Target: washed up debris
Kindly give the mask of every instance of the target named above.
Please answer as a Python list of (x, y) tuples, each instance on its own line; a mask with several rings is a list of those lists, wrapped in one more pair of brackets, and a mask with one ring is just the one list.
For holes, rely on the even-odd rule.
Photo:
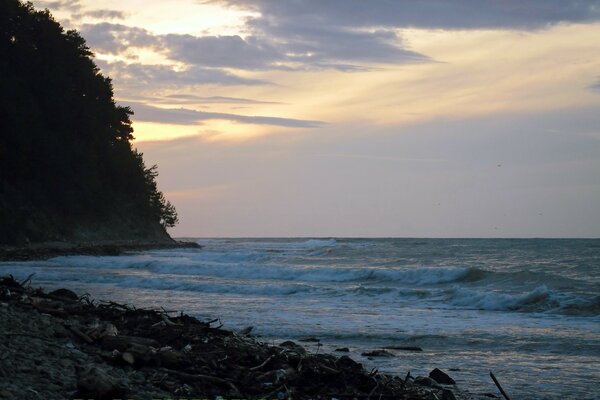
[[(163, 309), (144, 309), (114, 302), (94, 302), (87, 296), (78, 296), (73, 291), (60, 289), (49, 293), (23, 285), (9, 277), (0, 279), (0, 292), (5, 308), (28, 314), (28, 323), (50, 324), (53, 328), (44, 330), (48, 337), (39, 337), (45, 341), (58, 343), (60, 348), (71, 353), (76, 349), (81, 355), (67, 361), (74, 364), (72, 386), (56, 386), (53, 398), (118, 398), (133, 393), (146, 393), (148, 398), (201, 397), (288, 399), (333, 398), (343, 400), (356, 398), (432, 400), (451, 399), (432, 378), (403, 379), (373, 370), (368, 373), (362, 365), (346, 355), (339, 356), (309, 352), (301, 345), (289, 340), (276, 345), (266, 344), (251, 336), (252, 326), (235, 333), (214, 325), (219, 320), (205, 321), (180, 313), (176, 315)], [(394, 355), (382, 348), (363, 353), (366, 357), (390, 357)], [(304, 337), (303, 342), (320, 344), (320, 339)], [(4, 375), (12, 373), (4, 367), (0, 358), (0, 369)], [(42, 309), (50, 312), (44, 318), (39, 314)], [(339, 348), (337, 352), (348, 352), (349, 348)], [(71, 343), (72, 349), (65, 348), (65, 343)]]

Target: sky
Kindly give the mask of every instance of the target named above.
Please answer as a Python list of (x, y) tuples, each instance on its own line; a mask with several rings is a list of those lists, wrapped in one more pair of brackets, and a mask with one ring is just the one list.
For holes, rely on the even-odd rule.
[(144, 153), (147, 165), (159, 164), (159, 187), (178, 210), (180, 223), (169, 232), (178, 237), (600, 237), (600, 0), (432, 0), (410, 1), (382, 0), (168, 0), (53, 0), (33, 2), (36, 7), (47, 8), (65, 28), (78, 30), (87, 41), (102, 72), (112, 78), (117, 102), (133, 108), (134, 146)]

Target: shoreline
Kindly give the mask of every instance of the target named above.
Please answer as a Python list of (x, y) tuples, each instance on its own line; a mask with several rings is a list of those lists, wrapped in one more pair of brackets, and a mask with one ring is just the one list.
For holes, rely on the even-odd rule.
[(221, 329), (219, 320), (201, 321), (182, 312), (178, 314), (164, 310), (139, 309), (111, 301), (98, 303), (86, 296), (79, 296), (66, 288), (49, 292), (31, 287), (29, 278), (20, 283), (10, 277), (0, 278), (0, 351), (0, 398), (44, 398), (48, 399), (79, 398), (107, 399), (120, 397), (161, 399), (202, 397), (292, 399), (329, 398), (348, 399), (388, 398), (422, 400), (466, 398), (455, 385), (439, 383), (430, 377), (402, 378), (365, 370), (362, 365), (343, 355), (311, 353), (295, 342), (287, 341), (277, 345), (266, 344), (251, 335), (252, 327), (236, 332)]
[(24, 246), (12, 246), (0, 245), (0, 262), (7, 261), (25, 261), (42, 260), (59, 256), (81, 255), (102, 256), (113, 256), (120, 255), (126, 252), (137, 251), (161, 249), (194, 248), (201, 248), (202, 246), (194, 242), (179, 241), (173, 239), (161, 241), (129, 240), (112, 240), (80, 242), (47, 242), (35, 243)]

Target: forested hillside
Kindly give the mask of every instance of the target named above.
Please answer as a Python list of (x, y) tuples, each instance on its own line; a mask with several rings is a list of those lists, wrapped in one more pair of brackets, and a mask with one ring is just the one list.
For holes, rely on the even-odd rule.
[(178, 221), (175, 209), (156, 188), (157, 169), (145, 165), (141, 154), (132, 147), (131, 109), (116, 105), (110, 78), (103, 76), (92, 60), (92, 54), (82, 37), (76, 31), (65, 31), (52, 17), (48, 11), (36, 11), (31, 4), (24, 4), (17, 0), (0, 0), (0, 243), (18, 244), (48, 240), (151, 239), (168, 238), (165, 229)]

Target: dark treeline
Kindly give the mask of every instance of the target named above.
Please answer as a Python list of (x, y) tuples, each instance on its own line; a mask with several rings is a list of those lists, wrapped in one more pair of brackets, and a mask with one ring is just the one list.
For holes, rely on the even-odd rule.
[(114, 239), (135, 235), (139, 238), (166, 236), (165, 227), (173, 226), (177, 221), (176, 211), (156, 187), (156, 167), (146, 167), (141, 154), (132, 148), (131, 108), (115, 105), (111, 80), (101, 74), (84, 39), (76, 31), (65, 31), (52, 17), (48, 11), (36, 11), (30, 3), (24, 4), (17, 0), (0, 0), (0, 243), (16, 243), (84, 237)]

